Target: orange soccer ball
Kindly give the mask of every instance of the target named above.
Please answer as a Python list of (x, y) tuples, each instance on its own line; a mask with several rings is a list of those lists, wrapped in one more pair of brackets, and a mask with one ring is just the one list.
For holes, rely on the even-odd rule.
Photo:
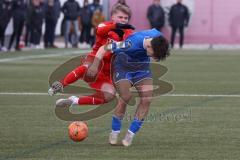
[(79, 142), (85, 139), (88, 135), (88, 128), (86, 124), (86, 123), (80, 121), (77, 121), (73, 122), (69, 125), (68, 130), (69, 137), (74, 141), (77, 142)]

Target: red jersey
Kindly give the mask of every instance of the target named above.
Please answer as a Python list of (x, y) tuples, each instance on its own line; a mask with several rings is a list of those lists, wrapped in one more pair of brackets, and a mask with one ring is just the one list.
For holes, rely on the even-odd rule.
[[(87, 57), (93, 60), (94, 59), (99, 48), (104, 45), (112, 41), (122, 41), (126, 39), (127, 37), (133, 33), (133, 30), (129, 29), (125, 29), (123, 30), (124, 32), (123, 38), (119, 37), (118, 34), (111, 30), (116, 29), (116, 26), (114, 22), (110, 21), (107, 22), (104, 22), (98, 25), (98, 26), (96, 29), (96, 41), (93, 47), (93, 49), (91, 53), (89, 53)], [(101, 72), (105, 73), (106, 76), (110, 74), (110, 69), (111, 65), (110, 65), (112, 57), (112, 53), (110, 52), (106, 52), (103, 58), (103, 64)]]
[(124, 32), (123, 39), (120, 38), (116, 33), (111, 30), (116, 29), (116, 24), (111, 21), (107, 21), (109, 22), (104, 22), (98, 25), (98, 27), (96, 29), (96, 41), (94, 46), (93, 47), (93, 52), (91, 52), (96, 54), (96, 53), (100, 47), (104, 45), (108, 42), (112, 40), (117, 41), (121, 41), (125, 39), (131, 34), (132, 34), (133, 31), (129, 29), (125, 29), (123, 30)]
[[(89, 84), (90, 86), (98, 91), (102, 92), (101, 90), (104, 83), (112, 84), (112, 80), (110, 71), (111, 67), (111, 65), (112, 53), (109, 52), (104, 55), (102, 63), (100, 66), (101, 68), (98, 73), (97, 76), (92, 79), (91, 77), (85, 76), (86, 70), (87, 72), (87, 67), (82, 65), (78, 67), (71, 72), (66, 76), (64, 78), (62, 81), (63, 85), (66, 86), (74, 82), (78, 79), (83, 78), (83, 80)], [(93, 48), (93, 51), (89, 53), (86, 57), (82, 62), (83, 63), (85, 62), (84, 61), (88, 63), (92, 63), (94, 59), (99, 48), (112, 40), (117, 41), (121, 41), (125, 39), (131, 34), (132, 34), (132, 30), (129, 29), (123, 30), (124, 33), (122, 38), (118, 36), (118, 34), (112, 31), (112, 30), (116, 29), (116, 25), (112, 22), (107, 22), (100, 24), (96, 29), (96, 42)]]

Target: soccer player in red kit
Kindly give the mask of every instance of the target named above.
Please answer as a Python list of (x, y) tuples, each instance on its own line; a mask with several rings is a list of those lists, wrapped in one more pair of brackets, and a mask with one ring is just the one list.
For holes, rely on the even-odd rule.
[(129, 35), (133, 33), (134, 27), (128, 24), (131, 15), (131, 11), (128, 7), (118, 4), (113, 7), (111, 13), (111, 17), (112, 21), (101, 23), (96, 29), (96, 41), (92, 51), (86, 57), (82, 65), (76, 68), (65, 76), (62, 80), (54, 82), (48, 92), (51, 96), (55, 94), (62, 91), (64, 87), (69, 85), (80, 79), (84, 80), (88, 83), (91, 88), (95, 89), (96, 93), (92, 95), (76, 97), (77, 96), (72, 96), (67, 99), (61, 99), (57, 100), (56, 105), (57, 106), (61, 107), (79, 104), (80, 105), (96, 105), (106, 103), (110, 101), (114, 98), (115, 94), (115, 89), (112, 83), (111, 72), (111, 65), (112, 55), (110, 52), (106, 53), (102, 61), (102, 65), (94, 81), (88, 81), (88, 75), (87, 71), (89, 67), (93, 62), (96, 54), (99, 48), (107, 43), (111, 41), (121, 41), (126, 39)]

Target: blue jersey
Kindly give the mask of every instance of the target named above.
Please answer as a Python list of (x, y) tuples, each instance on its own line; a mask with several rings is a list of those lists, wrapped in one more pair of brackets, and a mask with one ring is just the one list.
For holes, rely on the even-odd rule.
[(133, 85), (139, 82), (144, 79), (148, 79), (152, 77), (151, 72), (149, 68), (150, 60), (149, 56), (147, 54), (146, 50), (143, 45), (145, 39), (150, 38), (154, 38), (162, 35), (162, 33), (155, 29), (151, 29), (153, 30), (147, 30), (139, 32), (137, 32), (128, 37), (124, 42), (113, 42), (111, 48), (112, 46), (112, 52), (116, 55), (113, 66), (115, 74), (113, 78), (115, 83), (120, 81), (122, 80), (126, 80), (130, 81)]
[(112, 45), (112, 52), (118, 56), (120, 53), (122, 57), (124, 54), (127, 58), (129, 63), (130, 62), (145, 62), (149, 63), (150, 60), (148, 54), (147, 56), (146, 50), (143, 45), (144, 41), (144, 39), (150, 38), (154, 38), (159, 36), (163, 34), (162, 33), (155, 29), (150, 29), (152, 30), (148, 30), (137, 32), (128, 37), (124, 42), (125, 43), (113, 42)]

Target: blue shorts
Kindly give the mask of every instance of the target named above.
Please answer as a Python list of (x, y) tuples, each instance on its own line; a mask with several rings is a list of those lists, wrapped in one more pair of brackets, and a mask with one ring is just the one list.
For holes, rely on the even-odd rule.
[(132, 84), (133, 85), (134, 85), (139, 82), (145, 79), (152, 79), (152, 75), (150, 70), (145, 70), (132, 72), (128, 71), (127, 73), (126, 71), (114, 70), (116, 71), (114, 77), (114, 82), (116, 83), (123, 80), (127, 80), (131, 82)]
[(113, 78), (114, 82), (116, 83), (122, 80), (127, 80), (129, 81), (134, 85), (144, 79), (151, 79), (152, 77), (152, 75), (150, 69), (150, 65), (148, 61), (144, 62), (145, 61), (137, 62), (128, 62), (131, 60), (127, 55), (123, 54), (120, 54), (115, 57), (113, 69), (115, 74)]

